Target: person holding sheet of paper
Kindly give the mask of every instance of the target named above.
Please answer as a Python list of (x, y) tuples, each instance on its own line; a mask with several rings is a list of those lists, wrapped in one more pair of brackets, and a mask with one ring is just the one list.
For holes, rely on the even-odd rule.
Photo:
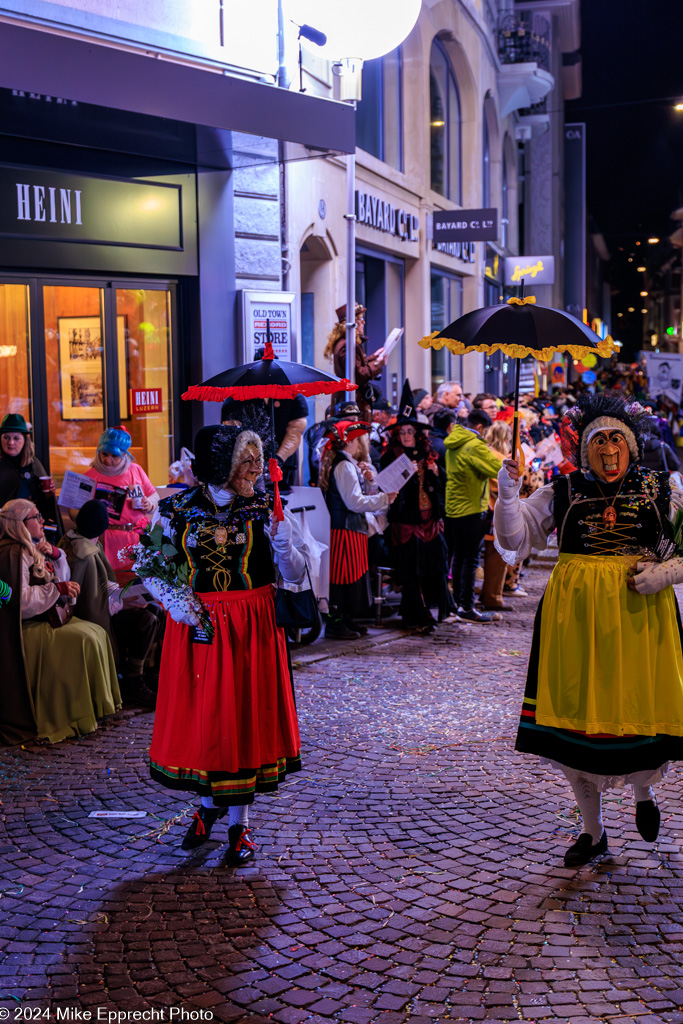
[[(365, 308), (356, 302), (355, 312), (356, 336), (355, 367), (355, 382), (358, 386), (356, 397), (361, 413), (362, 422), (371, 422), (373, 396), (371, 382), (381, 376), (386, 362), (384, 347), (367, 356), (363, 344), (365, 337)], [(328, 343), (324, 352), (325, 357), (333, 359), (334, 373), (341, 378), (346, 378), (346, 304), (336, 310), (337, 321), (329, 334)], [(333, 400), (335, 408), (344, 402), (345, 396), (343, 391), (334, 394)]]
[(327, 433), (327, 444), (322, 456), (319, 483), (325, 495), (331, 519), (329, 613), (325, 637), (337, 639), (357, 639), (366, 628), (355, 624), (354, 619), (366, 613), (370, 605), (368, 546), (368, 522), (366, 514), (386, 511), (396, 497), (395, 493), (363, 493), (363, 474), (355, 459), (360, 449), (360, 439), (367, 433), (368, 425), (348, 420), (332, 424)]
[(389, 526), (388, 537), (391, 545), (394, 583), (402, 589), (401, 614), (403, 627), (427, 634), (433, 631), (436, 621), (430, 609), (437, 606), (438, 621), (442, 621), (454, 610), (448, 587), (448, 554), (444, 534), (445, 496), (445, 472), (438, 466), (438, 456), (431, 446), (423, 425), (417, 418), (415, 403), (410, 386), (406, 380), (401, 398), (399, 415), (390, 435), (388, 447), (381, 460), (382, 470), (406, 456), (417, 468), (400, 490), (388, 513)]

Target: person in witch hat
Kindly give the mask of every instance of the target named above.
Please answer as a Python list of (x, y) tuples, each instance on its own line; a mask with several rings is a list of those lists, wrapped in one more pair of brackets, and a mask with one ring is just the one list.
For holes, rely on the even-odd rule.
[(571, 786), (582, 818), (583, 832), (563, 856), (566, 867), (579, 866), (608, 851), (608, 840), (602, 817), (602, 792), (629, 784), (633, 787), (636, 827), (644, 841), (655, 842), (660, 828), (660, 813), (652, 787), (666, 775), (669, 760), (683, 760), (683, 656), (678, 608), (672, 585), (683, 581), (683, 562), (670, 520), (683, 505), (683, 495), (671, 490), (669, 473), (647, 470), (641, 464), (648, 413), (636, 402), (628, 401), (613, 393), (584, 394), (561, 422), (561, 445), (566, 459), (579, 469), (540, 488), (523, 501), (519, 500), (520, 468), (514, 460), (506, 460), (498, 475), (499, 493), (494, 516), (497, 548), (510, 563), (526, 558), (533, 548), (544, 548), (549, 535), (557, 528), (560, 555), (536, 615), (525, 693), (516, 744), (517, 751), (534, 754), (563, 773)]
[(331, 519), (329, 612), (325, 636), (330, 639), (357, 639), (366, 629), (353, 621), (369, 611), (371, 597), (369, 577), (367, 513), (385, 512), (397, 495), (379, 492), (368, 494), (363, 493), (363, 475), (356, 458), (360, 450), (360, 439), (368, 432), (368, 425), (357, 421), (340, 421), (331, 425), (327, 433), (327, 444), (321, 461), (319, 485), (324, 492)]
[(436, 621), (430, 609), (438, 607), (438, 622), (454, 611), (448, 588), (448, 556), (444, 533), (445, 495), (446, 473), (438, 466), (438, 454), (431, 446), (425, 425), (418, 420), (414, 398), (408, 379), (404, 384), (395, 425), (391, 429), (387, 448), (380, 462), (382, 470), (403, 454), (416, 464), (417, 470), (402, 487), (388, 512), (389, 532), (395, 583), (402, 587), (401, 614), (403, 627), (426, 633), (432, 632)]
[(147, 578), (144, 585), (163, 603), (169, 613), (163, 645), (154, 729), (150, 751), (151, 779), (168, 788), (194, 792), (202, 799), (181, 845), (186, 851), (206, 843), (217, 820), (228, 814), (228, 848), (225, 863), (237, 867), (253, 859), (255, 848), (248, 825), (248, 810), (256, 794), (275, 791), (288, 774), (300, 770), (300, 741), (284, 630), (276, 625), (274, 597), (275, 565), (286, 584), (301, 585), (306, 577), (306, 545), (294, 518), (285, 512), (283, 521), (276, 520), (271, 496), (254, 488), (264, 469), (263, 440), (256, 431), (236, 426), (213, 425), (202, 428), (195, 437), (193, 469), (199, 485), (162, 500), (154, 519), (182, 554), (192, 588), (208, 609), (214, 631), (212, 640), (197, 632), (198, 616), (171, 588)]

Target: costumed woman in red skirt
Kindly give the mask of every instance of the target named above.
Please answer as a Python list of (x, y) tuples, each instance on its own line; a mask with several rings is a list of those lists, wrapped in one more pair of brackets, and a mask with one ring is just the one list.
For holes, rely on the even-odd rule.
[(683, 504), (681, 492), (671, 492), (669, 473), (648, 470), (641, 464), (647, 416), (637, 403), (626, 404), (620, 397), (604, 393), (582, 396), (561, 424), (562, 451), (578, 471), (557, 478), (520, 502), (519, 466), (508, 458), (498, 476), (499, 494), (494, 513), (497, 547), (510, 563), (526, 558), (533, 547), (543, 548), (549, 535), (557, 528), (559, 557), (537, 612), (516, 750), (538, 755), (542, 762), (560, 770), (571, 784), (583, 822), (583, 832), (563, 856), (566, 867), (579, 866), (608, 851), (608, 840), (602, 819), (601, 794), (609, 788), (633, 787), (636, 826), (643, 839), (653, 843), (659, 832), (660, 814), (652, 787), (664, 777), (670, 760), (683, 760), (683, 657), (680, 616), (672, 584), (683, 582), (683, 559), (679, 557), (671, 520)]
[(331, 519), (330, 584), (329, 614), (325, 634), (326, 638), (343, 639), (357, 639), (366, 629), (353, 620), (368, 613), (371, 598), (369, 578), (368, 547), (368, 521), (365, 513), (386, 512), (396, 495), (378, 491), (376, 484), (365, 484), (376, 491), (370, 495), (363, 492), (363, 477), (355, 457), (360, 453), (361, 438), (369, 431), (369, 426), (361, 422), (344, 420), (332, 425), (327, 433), (328, 441), (321, 460), (319, 483), (324, 492)]
[(274, 520), (271, 497), (253, 488), (263, 472), (263, 447), (258, 433), (238, 426), (207, 426), (196, 436), (194, 472), (201, 484), (161, 501), (155, 518), (187, 560), (191, 588), (209, 610), (214, 633), (211, 643), (203, 642), (195, 613), (167, 596), (154, 580), (144, 580), (152, 593), (158, 592), (169, 613), (163, 648), (154, 731), (150, 751), (151, 777), (165, 787), (196, 792), (202, 800), (181, 846), (189, 850), (206, 842), (216, 821), (229, 813), (227, 864), (238, 866), (254, 858), (254, 845), (249, 837), (248, 808), (256, 793), (273, 792), (289, 772), (300, 770), (300, 742), (284, 631), (276, 625), (274, 601), (275, 563), (285, 583), (300, 584), (305, 578), (305, 545), (294, 519)]

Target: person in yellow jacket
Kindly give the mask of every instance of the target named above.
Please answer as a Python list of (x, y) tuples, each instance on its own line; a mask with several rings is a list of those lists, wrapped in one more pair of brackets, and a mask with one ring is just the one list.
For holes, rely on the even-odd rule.
[(445, 440), (446, 456), (446, 535), (451, 561), (452, 588), (459, 619), (484, 624), (501, 617), (496, 614), (481, 613), (474, 608), (476, 571), (479, 559), (480, 545), (487, 531), (488, 519), (489, 481), (497, 476), (501, 463), (480, 435), (491, 423), (490, 417), (483, 411), (474, 409), (468, 416), (467, 427), (455, 423)]
[(641, 464), (647, 415), (639, 404), (606, 392), (582, 397), (561, 423), (561, 442), (564, 455), (577, 469), (519, 501), (519, 466), (507, 459), (498, 475), (499, 491), (494, 517), (498, 549), (511, 563), (527, 556), (532, 547), (543, 547), (548, 536), (557, 528), (559, 557), (536, 615), (527, 680), (516, 744), (517, 751), (534, 754), (563, 773), (572, 787), (583, 822), (583, 832), (564, 855), (565, 866), (574, 868), (608, 851), (607, 836), (602, 819), (601, 793), (610, 788), (633, 787), (636, 827), (644, 840), (656, 840), (661, 818), (652, 787), (664, 777), (670, 760), (683, 760), (683, 659), (680, 618), (672, 584), (683, 582), (683, 563), (671, 520), (683, 505), (683, 493), (671, 490), (669, 473), (649, 470)]

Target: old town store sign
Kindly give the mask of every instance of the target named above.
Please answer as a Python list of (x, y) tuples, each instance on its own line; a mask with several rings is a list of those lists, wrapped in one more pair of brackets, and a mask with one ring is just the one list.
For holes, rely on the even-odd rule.
[(413, 242), (419, 242), (419, 218), (405, 210), (396, 208), (390, 203), (370, 194), (357, 190), (355, 194), (355, 208), (357, 223), (366, 225), (395, 236), (404, 241)]
[(163, 249), (182, 249), (181, 207), (181, 188), (175, 185), (86, 176), (5, 166), (0, 168), (0, 237), (40, 240), (132, 246)]

